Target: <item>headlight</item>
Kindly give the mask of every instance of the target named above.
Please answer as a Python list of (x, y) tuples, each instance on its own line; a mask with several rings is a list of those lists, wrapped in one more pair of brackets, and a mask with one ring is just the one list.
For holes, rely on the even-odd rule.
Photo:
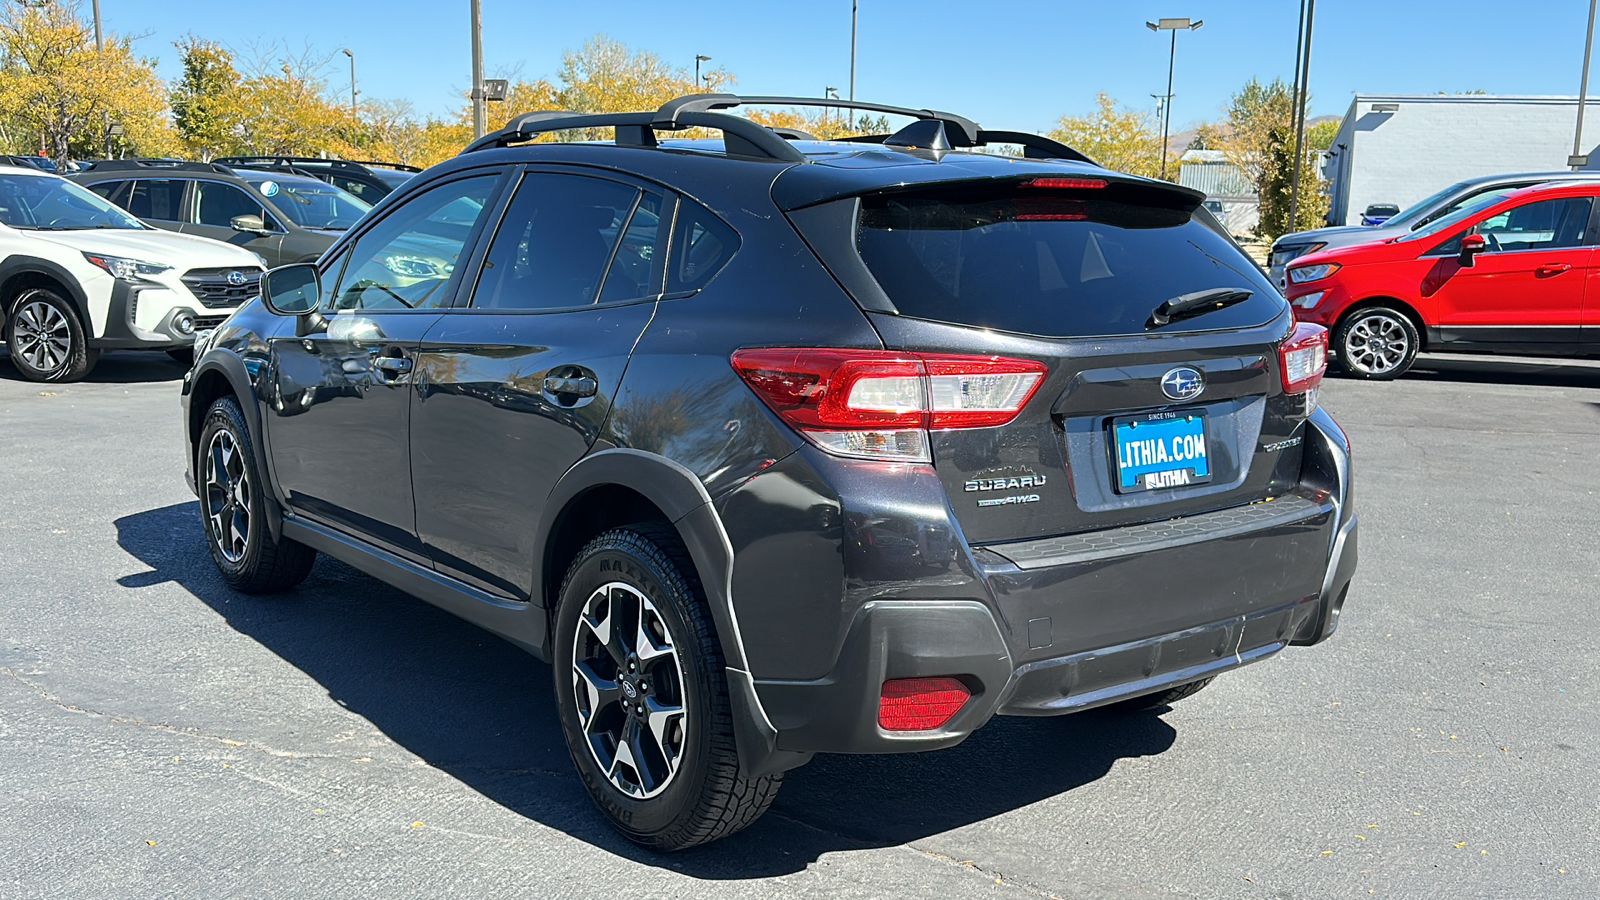
[(84, 252), (83, 255), (86, 260), (116, 278), (127, 281), (147, 280), (172, 270), (171, 266), (131, 259)]
[(1295, 259), (1321, 249), (1327, 246), (1326, 242), (1316, 242), (1308, 244), (1299, 244), (1277, 245), (1271, 249), (1271, 265), (1282, 266)]
[(1288, 269), (1288, 277), (1291, 283), (1301, 284), (1318, 280), (1328, 277), (1341, 269), (1341, 265), (1336, 263), (1327, 263), (1316, 265)]

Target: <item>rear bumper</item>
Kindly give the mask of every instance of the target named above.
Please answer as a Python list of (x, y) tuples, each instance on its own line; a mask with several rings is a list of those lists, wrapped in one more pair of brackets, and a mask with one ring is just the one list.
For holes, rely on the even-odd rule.
[[(809, 752), (899, 752), (952, 747), (996, 715), (1057, 715), (1083, 710), (1190, 682), (1269, 657), (1289, 646), (1316, 644), (1334, 633), (1356, 567), (1358, 523), (1353, 507), (1347, 441), (1332, 421), (1319, 411), (1307, 428), (1302, 487), (1278, 500), (1183, 519), (1074, 537), (973, 548), (939, 575), (893, 581), (882, 579), (882, 564), (845, 594), (869, 595), (842, 625), (828, 672), (818, 679), (762, 678), (760, 658), (752, 658), (756, 695), (776, 731), (778, 750)], [(886, 678), (957, 676), (973, 697), (941, 730), (915, 733), (886, 731), (877, 724), (878, 694)], [(804, 624), (796, 622), (788, 640), (805, 644)], [(938, 554), (924, 552), (914, 562), (925, 569)]]

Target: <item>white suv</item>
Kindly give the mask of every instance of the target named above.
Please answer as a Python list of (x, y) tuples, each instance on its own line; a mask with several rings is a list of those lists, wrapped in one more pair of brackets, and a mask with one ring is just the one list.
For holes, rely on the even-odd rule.
[(196, 332), (215, 327), (242, 303), (256, 296), (264, 264), (258, 255), (225, 242), (153, 229), (80, 185), (41, 171), (0, 165), (0, 326), (12, 363), (26, 379), (49, 382), (75, 382), (90, 373), (103, 349), (161, 349), (181, 360), (189, 358)]

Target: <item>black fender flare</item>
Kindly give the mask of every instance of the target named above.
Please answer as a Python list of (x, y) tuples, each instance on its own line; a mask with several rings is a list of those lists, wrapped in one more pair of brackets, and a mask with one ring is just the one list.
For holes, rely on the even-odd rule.
[(704, 484), (690, 469), (666, 457), (629, 448), (610, 448), (585, 456), (567, 472), (549, 494), (533, 546), (540, 548), (533, 580), (536, 602), (544, 602), (543, 548), (547, 547), (558, 520), (570, 502), (589, 489), (611, 485), (626, 487), (647, 498), (661, 510), (679, 533), (699, 574), (723, 652), (741, 769), (747, 778), (776, 773), (807, 762), (812, 754), (778, 750), (776, 731), (756, 694), (731, 596), (733, 548)]
[[(93, 327), (87, 296), (77, 278), (61, 265), (48, 259), (18, 254), (6, 257), (0, 264), (0, 285), (21, 274), (40, 274), (48, 276), (59, 283), (66, 289), (69, 299), (75, 306), (84, 330), (92, 335)], [(9, 314), (9, 297), (0, 297), (0, 322), (4, 322)]]
[[(282, 537), (282, 513), (279, 488), (272, 468), (260, 407), (251, 378), (242, 360), (237, 354), (221, 348), (211, 348), (197, 361), (190, 375), (190, 384), (196, 387), (208, 376), (215, 373), (227, 381), (242, 410), (256, 454), (258, 483), (268, 488), (261, 493), (269, 532), (275, 541)], [(190, 412), (193, 419), (185, 422), (186, 432), (194, 420), (204, 421), (205, 409), (197, 409)], [(198, 459), (192, 459), (196, 481), (200, 478)], [(190, 445), (190, 453), (199, 455), (198, 445)]]

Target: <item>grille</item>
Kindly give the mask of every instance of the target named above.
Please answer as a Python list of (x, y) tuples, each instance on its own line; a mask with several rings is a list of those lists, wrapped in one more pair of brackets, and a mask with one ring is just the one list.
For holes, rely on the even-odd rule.
[[(233, 308), (258, 295), (261, 271), (257, 269), (240, 269), (209, 268), (205, 269), (191, 269), (180, 278), (185, 285), (203, 305), (209, 308)], [(229, 276), (237, 272), (244, 280), (239, 284), (230, 283)]]

